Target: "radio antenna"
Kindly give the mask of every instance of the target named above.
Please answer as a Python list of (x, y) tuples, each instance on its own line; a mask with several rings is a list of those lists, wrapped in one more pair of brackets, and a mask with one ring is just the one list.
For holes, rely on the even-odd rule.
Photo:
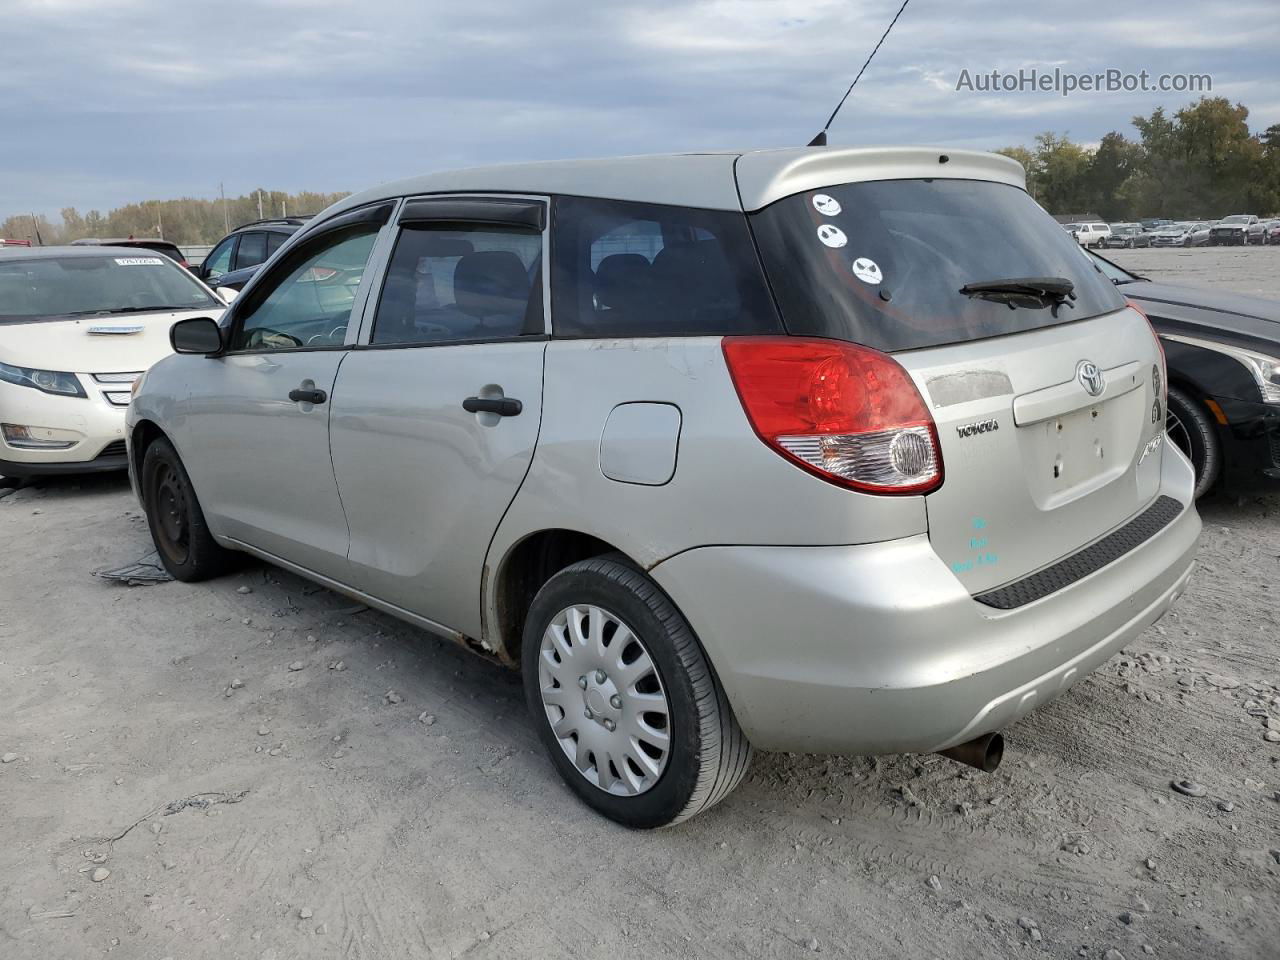
[(820, 132), (809, 142), (807, 146), (825, 146), (827, 142), (827, 131), (850, 94), (907, 6), (910, 0), (903, 0), (902, 4), (848, 88), (838, 103)]

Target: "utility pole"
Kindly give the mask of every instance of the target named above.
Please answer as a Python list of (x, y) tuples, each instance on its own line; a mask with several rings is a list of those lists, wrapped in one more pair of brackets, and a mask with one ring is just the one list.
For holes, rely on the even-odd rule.
[(281, 215), (282, 219), (287, 219), (286, 201), (282, 199), (281, 208)]
[(229, 216), (224, 187), (222, 182), (220, 182), (219, 186), (224, 216), (224, 234), (230, 232), (229, 221)]
[(162, 211), (162, 207), (157, 203), (157, 223), (156, 225), (159, 239), (163, 240), (164, 238), (163, 232)]
[(257, 192), (258, 218), (260, 220), (264, 219), (262, 192), (260, 188)]

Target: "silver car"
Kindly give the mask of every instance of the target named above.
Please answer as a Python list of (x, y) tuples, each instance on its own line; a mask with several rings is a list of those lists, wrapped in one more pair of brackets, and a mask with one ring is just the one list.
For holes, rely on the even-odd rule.
[[(1199, 529), (1190, 464), (1164, 440), (1164, 360), (1148, 323), (1025, 191), (1022, 168), (1001, 156), (957, 150), (807, 149), (563, 162), (465, 170), (397, 182), (350, 197), (316, 217), (270, 259), (221, 320), (184, 320), (171, 331), (176, 352), (147, 372), (128, 411), (131, 471), (164, 564), (181, 580), (211, 578), (247, 552), (521, 669), (533, 722), (564, 781), (595, 810), (632, 827), (671, 825), (722, 800), (744, 776), (753, 749), (863, 754), (936, 751), (989, 770), (1000, 760), (1002, 728), (1068, 689), (1167, 611), (1189, 579)], [(352, 299), (323, 295), (333, 282), (355, 291)]]

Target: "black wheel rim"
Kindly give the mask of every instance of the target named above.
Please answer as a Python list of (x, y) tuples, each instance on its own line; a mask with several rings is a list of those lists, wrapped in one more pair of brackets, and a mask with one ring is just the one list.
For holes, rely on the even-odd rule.
[(152, 500), (155, 518), (155, 529), (157, 545), (171, 562), (178, 564), (186, 563), (189, 553), (189, 500), (185, 483), (171, 464), (161, 464), (155, 474)]

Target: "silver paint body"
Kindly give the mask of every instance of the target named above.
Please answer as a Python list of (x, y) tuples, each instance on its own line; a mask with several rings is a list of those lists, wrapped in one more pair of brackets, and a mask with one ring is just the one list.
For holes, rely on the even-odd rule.
[[(577, 530), (610, 543), (648, 571), (691, 621), (749, 738), (760, 748), (870, 753), (936, 749), (1001, 726), (1064, 691), (1167, 610), (1190, 576), (1198, 527), (1190, 464), (1169, 444), (1151, 446), (1163, 427), (1150, 423), (1157, 344), (1134, 310), (1016, 335), (895, 355), (921, 390), (936, 420), (945, 469), (943, 487), (927, 496), (873, 496), (834, 486), (792, 465), (760, 442), (745, 416), (716, 337), (530, 341), (368, 349), (373, 309), (397, 229), (394, 216), (379, 236), (355, 301), (345, 349), (164, 359), (151, 370), (129, 410), (130, 430), (148, 420), (168, 435), (185, 461), (214, 536), (422, 625), (511, 659), (520, 638), (500, 634), (495, 588), (515, 547), (542, 530)], [(286, 244), (284, 251), (331, 215), (372, 201), (432, 194), (574, 194), (749, 211), (799, 191), (844, 181), (934, 176), (1024, 183), (1017, 163), (987, 154), (908, 148), (786, 151), (537, 164), (435, 175), (376, 188), (331, 207)], [(982, 606), (971, 596), (1021, 578), (1108, 534), (1164, 493), (1188, 505), (1177, 520), (1132, 553), (1049, 597), (1009, 612)], [(460, 401), (470, 395), (518, 397), (525, 407), (517, 418), (465, 412)], [(331, 396), (323, 407), (288, 402), (287, 391), (308, 379)], [(1089, 397), (1076, 376), (1082, 360), (1097, 364), (1108, 381), (1101, 396)], [(543, 283), (546, 317), (554, 308), (552, 285)]]

